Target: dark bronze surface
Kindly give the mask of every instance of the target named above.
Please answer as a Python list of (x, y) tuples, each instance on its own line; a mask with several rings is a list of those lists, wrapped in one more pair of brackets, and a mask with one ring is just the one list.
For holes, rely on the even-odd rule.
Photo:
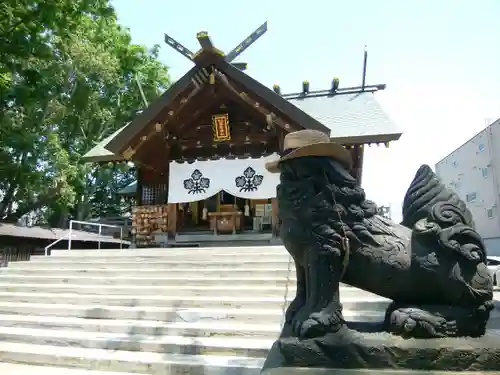
[[(493, 306), (493, 282), (486, 265), (486, 250), (480, 235), (475, 231), (472, 215), (458, 195), (444, 186), (426, 164), (419, 169), (404, 199), (402, 224), (398, 224), (378, 215), (376, 204), (366, 199), (364, 192), (355, 179), (334, 159), (323, 157), (305, 157), (281, 163), (281, 183), (278, 187), (278, 200), (282, 239), (296, 266), (297, 294), (286, 313), (285, 326), (269, 357), (266, 367), (287, 366), (349, 368), (411, 368), (435, 370), (500, 370), (500, 339), (494, 334), (485, 335), (487, 323)], [(340, 281), (393, 300), (386, 313), (385, 321), (369, 330), (348, 326), (343, 318), (339, 290)]]

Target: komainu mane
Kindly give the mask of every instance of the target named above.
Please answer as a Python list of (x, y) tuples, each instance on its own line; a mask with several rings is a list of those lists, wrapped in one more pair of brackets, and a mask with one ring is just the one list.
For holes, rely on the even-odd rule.
[(339, 293), (340, 281), (393, 300), (386, 313), (385, 330), (401, 336), (423, 338), (467, 336), (483, 336), (492, 306), (493, 291), (492, 280), (487, 268), (485, 247), (481, 238), (474, 228), (472, 216), (461, 199), (442, 184), (428, 165), (420, 167), (404, 199), (402, 224), (398, 224), (378, 215), (376, 205), (365, 198), (365, 193), (345, 167), (333, 158), (325, 156), (307, 156), (280, 162), (281, 182), (278, 188), (279, 215), (282, 222), (281, 235), (286, 248), (294, 259), (297, 276), (297, 295), (286, 312), (286, 324), (281, 337), (314, 338), (337, 332), (345, 325)]

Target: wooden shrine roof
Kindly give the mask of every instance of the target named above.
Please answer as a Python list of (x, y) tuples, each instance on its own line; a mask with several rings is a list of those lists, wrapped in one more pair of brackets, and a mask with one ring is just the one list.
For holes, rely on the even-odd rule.
[(83, 158), (88, 161), (93, 162), (102, 162), (119, 161), (124, 160), (123, 156), (117, 155), (106, 149), (107, 144), (118, 134), (126, 128), (128, 124), (126, 124), (100, 142), (84, 155)]
[[(166, 42), (193, 62), (195, 66), (176, 82), (162, 95), (140, 113), (130, 122), (105, 139), (82, 157), (86, 160), (98, 162), (117, 161), (131, 158), (146, 141), (157, 134), (163, 134), (163, 140), (171, 139), (176, 140), (185, 135), (189, 128), (197, 119), (197, 114), (207, 111), (219, 95), (234, 102), (260, 122), (268, 125), (263, 131), (279, 129), (282, 134), (301, 129), (314, 129), (328, 134), (337, 141), (345, 144), (366, 143), (383, 143), (399, 139), (401, 134), (376, 101), (373, 92), (383, 87), (374, 87), (369, 91), (365, 91), (365, 86), (356, 92), (336, 89), (320, 95), (282, 95), (263, 85), (239, 69), (232, 60), (267, 30), (267, 22), (261, 26), (248, 38), (226, 56), (212, 45), (207, 33), (201, 32), (197, 37), (202, 49), (194, 54), (166, 35)], [(260, 140), (261, 143), (268, 144), (273, 141), (270, 137)], [(197, 147), (203, 146), (198, 139)], [(255, 136), (253, 140), (259, 142)]]
[(376, 100), (374, 92), (367, 91), (349, 94), (345, 94), (330, 96), (297, 98), (290, 100), (295, 106), (312, 116), (331, 130), (330, 137), (339, 143), (348, 144), (379, 143), (384, 143), (397, 140), (401, 137), (402, 133)]
[[(362, 92), (364, 93), (347, 94), (319, 97), (307, 97), (290, 99), (289, 102), (299, 110), (321, 122), (330, 132), (331, 138), (340, 143), (349, 144), (372, 143), (382, 143), (398, 140), (402, 133), (386, 113), (378, 102), (373, 92)], [(121, 133), (126, 127), (123, 127), (97, 145), (84, 156), (85, 160), (96, 162), (118, 161), (124, 158), (120, 155), (115, 155), (105, 147), (117, 133)]]
[[(158, 120), (158, 118), (165, 109), (170, 107), (179, 96), (184, 94), (190, 87), (194, 89), (197, 84), (203, 85), (208, 78), (208, 66), (201, 67), (197, 65), (189, 71), (169, 88), (163, 95), (158, 98), (147, 108), (130, 122), (127, 126), (108, 142), (105, 148), (109, 151), (117, 155), (122, 153), (130, 141), (144, 129), (149, 125)], [(227, 77), (229, 82), (238, 84), (244, 90), (256, 96), (260, 99), (263, 106), (267, 105), (277, 112), (277, 117), (284, 115), (304, 128), (319, 130), (326, 133), (330, 133), (330, 130), (313, 117), (299, 109), (284, 98), (227, 62), (223, 59), (213, 59), (208, 65), (214, 66), (217, 71), (218, 75), (217, 79)], [(198, 94), (194, 94), (189, 100), (194, 100)]]

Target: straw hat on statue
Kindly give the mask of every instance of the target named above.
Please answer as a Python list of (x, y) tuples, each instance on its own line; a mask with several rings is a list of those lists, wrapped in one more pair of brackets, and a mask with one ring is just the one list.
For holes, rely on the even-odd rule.
[(266, 169), (272, 173), (280, 173), (279, 164), (284, 161), (309, 156), (322, 156), (331, 157), (339, 162), (349, 170), (352, 166), (352, 158), (350, 152), (346, 150), (343, 146), (331, 141), (328, 135), (319, 131), (306, 129), (287, 134), (284, 139), (284, 149), (281, 154), (281, 158), (275, 161), (266, 163)]

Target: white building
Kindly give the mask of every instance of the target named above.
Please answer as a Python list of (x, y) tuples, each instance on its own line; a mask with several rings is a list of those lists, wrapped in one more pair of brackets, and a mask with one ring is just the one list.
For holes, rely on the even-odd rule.
[(466, 203), (473, 215), (478, 232), (483, 236), (489, 255), (500, 256), (500, 174), (500, 119), (498, 119), (436, 164), (436, 173), (446, 185), (455, 190)]

